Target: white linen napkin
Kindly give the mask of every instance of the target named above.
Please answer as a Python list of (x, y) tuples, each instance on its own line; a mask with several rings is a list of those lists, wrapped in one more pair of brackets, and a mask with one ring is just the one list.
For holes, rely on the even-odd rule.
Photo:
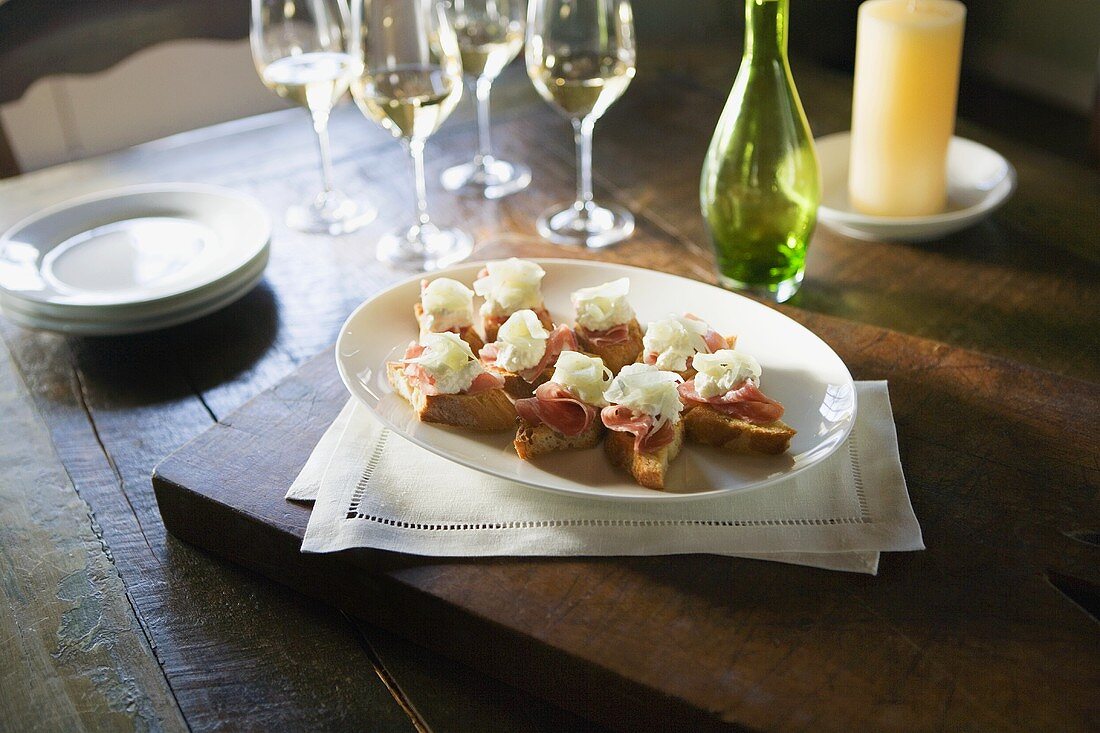
[(301, 551), (327, 552), (366, 547), (427, 556), (581, 556), (704, 553), (766, 559), (824, 568), (876, 574), (880, 551), (923, 550), (920, 528), (911, 507), (897, 451), (897, 440), (885, 382), (859, 382), (857, 421), (847, 444), (824, 462), (779, 484), (755, 491), (685, 502), (645, 504), (578, 498), (538, 490), (462, 467), (410, 443), (376, 421), (366, 408), (351, 400), (319, 443), (286, 496), (290, 500), (316, 501)]

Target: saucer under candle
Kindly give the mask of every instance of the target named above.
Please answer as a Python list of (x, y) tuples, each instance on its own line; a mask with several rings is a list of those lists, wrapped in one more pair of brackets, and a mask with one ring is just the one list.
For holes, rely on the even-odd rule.
[(921, 216), (897, 217), (870, 216), (856, 210), (849, 201), (848, 184), (850, 137), (848, 131), (819, 138), (815, 141), (822, 183), (822, 199), (818, 211), (818, 222), (838, 232), (858, 239), (894, 241), (926, 241), (938, 239), (971, 226), (984, 219), (1007, 201), (1016, 187), (1016, 173), (1012, 165), (997, 152), (976, 142), (953, 136), (948, 145), (946, 174), (947, 206), (943, 212)]

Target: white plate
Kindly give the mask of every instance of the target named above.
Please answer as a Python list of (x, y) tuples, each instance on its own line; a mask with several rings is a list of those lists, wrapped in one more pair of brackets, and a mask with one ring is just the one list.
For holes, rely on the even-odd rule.
[[(692, 312), (707, 320), (721, 333), (738, 335), (738, 348), (756, 356), (763, 367), (763, 390), (786, 406), (785, 420), (799, 431), (783, 456), (734, 456), (700, 446), (689, 445), (671, 465), (666, 492), (639, 487), (628, 474), (609, 465), (601, 448), (551, 454), (527, 463), (515, 456), (511, 433), (479, 434), (420, 422), (406, 401), (394, 394), (385, 379), (385, 361), (402, 357), (406, 345), (419, 334), (411, 311), (419, 295), (419, 275), (397, 284), (359, 306), (345, 323), (337, 340), (336, 359), (341, 378), (349, 391), (397, 433), (440, 456), (470, 468), (541, 489), (603, 499), (666, 501), (706, 497), (759, 488), (786, 478), (826, 458), (844, 443), (855, 420), (856, 400), (852, 377), (843, 362), (820, 338), (787, 317), (759, 303), (704, 283), (654, 271), (605, 263), (564, 260), (538, 260), (547, 273), (542, 285), (546, 303), (555, 321), (572, 322), (571, 291), (625, 276), (631, 278), (631, 300), (642, 324), (673, 313)], [(431, 274), (431, 278), (446, 276), (470, 284), (483, 265), (474, 262)]]
[(946, 212), (934, 215), (910, 217), (869, 216), (852, 210), (848, 197), (850, 133), (842, 132), (820, 138), (815, 141), (822, 179), (822, 201), (818, 211), (818, 221), (843, 234), (862, 239), (896, 241), (926, 241), (940, 238), (973, 225), (988, 216), (1005, 202), (1016, 188), (1016, 173), (1011, 164), (997, 152), (978, 143), (954, 136), (949, 143), (947, 165), (948, 203)]
[(0, 310), (10, 320), (24, 327), (82, 336), (114, 336), (146, 332), (170, 327), (194, 320), (219, 310), (235, 302), (254, 288), (262, 278), (267, 262), (266, 250), (264, 256), (248, 267), (227, 287), (221, 287), (198, 300), (190, 302), (183, 307), (163, 313), (133, 318), (116, 317), (109, 320), (62, 318), (31, 310), (24, 310), (8, 300), (0, 292)]
[(51, 318), (87, 319), (90, 313), (107, 320), (134, 319), (159, 308), (159, 315), (192, 309), (198, 300), (213, 298), (209, 290), (224, 286), (265, 257), (271, 230), (268, 214), (254, 198), (226, 189), (205, 185), (172, 183), (136, 186), (83, 197), (45, 209), (16, 224), (0, 238), (0, 290), (9, 306)]

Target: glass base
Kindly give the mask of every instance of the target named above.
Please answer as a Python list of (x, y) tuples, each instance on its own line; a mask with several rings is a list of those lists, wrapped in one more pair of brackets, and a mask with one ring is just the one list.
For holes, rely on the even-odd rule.
[(793, 277), (775, 284), (753, 284), (740, 281), (725, 276), (719, 273), (718, 278), (719, 284), (726, 289), (744, 292), (763, 300), (779, 303), (784, 303), (797, 293), (803, 280), (804, 273), (800, 272)]
[(543, 237), (557, 244), (570, 245), (598, 249), (623, 241), (633, 233), (635, 224), (631, 213), (620, 206), (603, 206), (590, 202), (584, 204), (577, 202), (564, 207), (558, 206), (543, 212), (537, 220), (536, 225), (539, 232)]
[(479, 194), (487, 199), (499, 199), (522, 190), (530, 184), (532, 176), (530, 169), (526, 166), (491, 157), (485, 158), (454, 166), (444, 170), (441, 176), (442, 187), (449, 191), (467, 190)]
[(309, 233), (326, 233), (334, 236), (353, 232), (370, 222), (377, 216), (377, 211), (368, 204), (357, 203), (339, 191), (322, 192), (305, 204), (291, 206), (286, 213), (285, 220), (288, 227), (297, 231)]
[(441, 229), (432, 224), (418, 225), (391, 232), (380, 239), (377, 246), (376, 257), (381, 261), (403, 269), (426, 271), (440, 269), (456, 263), (468, 257), (473, 249), (473, 240), (469, 234), (458, 228)]

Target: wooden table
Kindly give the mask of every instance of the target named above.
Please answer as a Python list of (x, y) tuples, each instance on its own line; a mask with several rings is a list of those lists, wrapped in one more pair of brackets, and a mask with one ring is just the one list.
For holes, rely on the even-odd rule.
[[(149, 484), (155, 463), (329, 346), (346, 314), (367, 295), (401, 276), (373, 262), (372, 240), (412, 210), (410, 173), (400, 147), (345, 106), (333, 122), (338, 178), (351, 193), (370, 197), (383, 215), (364, 232), (337, 239), (299, 235), (277, 224), (266, 282), (236, 305), (192, 324), (140, 337), (76, 339), (0, 326), (6, 348), (0, 351), (0, 659), (19, 659), (0, 668), (0, 729), (113, 729), (584, 730), (598, 726), (195, 549), (165, 533)], [(787, 311), (831, 329), (846, 328), (835, 316), (975, 349), (1053, 372), (1018, 372), (1067, 391), (1060, 399), (1096, 414), (1100, 315), (1100, 178), (1096, 171), (961, 122), (961, 133), (1001, 150), (1019, 169), (1020, 191), (993, 219), (942, 242), (920, 245), (855, 242), (819, 228), (810, 251), (806, 284)], [(636, 238), (601, 257), (714, 280), (697, 204), (697, 171), (734, 70), (730, 56), (680, 57), (667, 64), (655, 53), (648, 68), (596, 129), (596, 169), (599, 194), (629, 204), (641, 223)], [(317, 185), (315, 150), (304, 116), (289, 112), (198, 131), (112, 155), (30, 174), (0, 184), (0, 226), (52, 202), (111, 185), (156, 180), (204, 181), (251, 191), (268, 206), (276, 223), (285, 207)], [(512, 68), (498, 90), (496, 142), (503, 155), (529, 161), (537, 177), (528, 193), (491, 204), (431, 190), (433, 211), (440, 221), (461, 221), (477, 235), (479, 256), (561, 254), (534, 236), (533, 216), (572, 191), (572, 150), (566, 124), (535, 99), (520, 71)], [(1094, 453), (1074, 462), (1080, 492), (1073, 576), (1052, 574), (1047, 604), (1079, 626), (1097, 600), (1097, 464)], [(809, 67), (794, 70), (816, 135), (846, 128), (850, 81)], [(467, 116), (443, 129), (428, 146), (429, 177), (471, 154), (475, 139)], [(1097, 684), (1095, 670), (1079, 669), (1067, 697), (1075, 700)], [(999, 693), (1026, 711), (1030, 693), (1005, 681)], [(1099, 449), (1095, 431), (1067, 437), (1067, 448)], [(997, 541), (1043, 544), (1043, 538), (1011, 536), (974, 538), (975, 546)], [(1082, 727), (1081, 708), (1064, 709), (1063, 727)], [(1097, 636), (1075, 654), (1098, 660)], [(979, 719), (948, 718), (939, 724), (985, 727)]]

